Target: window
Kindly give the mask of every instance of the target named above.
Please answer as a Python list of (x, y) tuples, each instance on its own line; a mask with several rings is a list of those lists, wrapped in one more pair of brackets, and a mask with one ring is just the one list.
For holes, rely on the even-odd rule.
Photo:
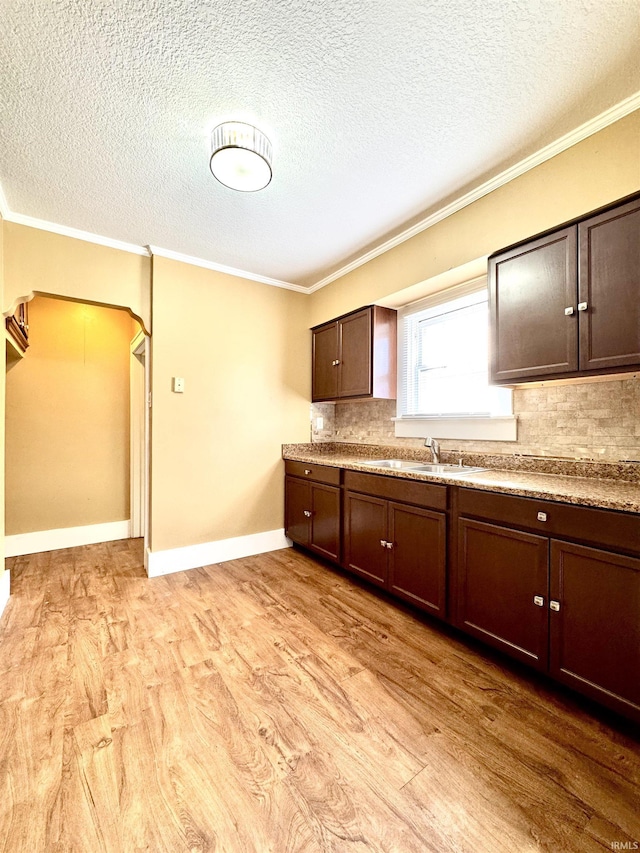
[(511, 391), (490, 386), (488, 380), (488, 331), (489, 323), (486, 284), (484, 280), (479, 290), (477, 282), (408, 306), (400, 312), (398, 417), (396, 421), (396, 435), (432, 435), (439, 437), (515, 440), (515, 420), (512, 415)]

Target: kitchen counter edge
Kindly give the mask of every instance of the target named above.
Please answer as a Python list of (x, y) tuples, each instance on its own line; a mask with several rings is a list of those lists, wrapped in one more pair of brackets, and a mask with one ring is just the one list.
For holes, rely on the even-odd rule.
[[(439, 475), (428, 472), (390, 470), (365, 463), (366, 457), (339, 453), (311, 452), (307, 449), (296, 451), (296, 445), (282, 445), (282, 458), (286, 461), (293, 461), (339, 468), (384, 476), (438, 484), (462, 487), (597, 508), (608, 509), (630, 513), (640, 513), (640, 485), (632, 482), (544, 473), (506, 471), (492, 468), (482, 472), (454, 475)], [(389, 448), (390, 456), (394, 455), (393, 448)]]

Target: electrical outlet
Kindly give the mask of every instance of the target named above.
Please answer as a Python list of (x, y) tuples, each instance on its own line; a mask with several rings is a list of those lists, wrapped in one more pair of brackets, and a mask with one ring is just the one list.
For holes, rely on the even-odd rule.
[(172, 377), (172, 389), (174, 393), (184, 393), (184, 378), (180, 377)]
[(324, 421), (323, 417), (319, 416), (315, 418), (315, 427), (316, 431), (320, 431), (322, 430), (324, 425)]

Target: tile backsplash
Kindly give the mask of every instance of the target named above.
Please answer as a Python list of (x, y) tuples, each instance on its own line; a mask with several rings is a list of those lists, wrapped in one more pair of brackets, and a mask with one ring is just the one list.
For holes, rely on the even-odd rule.
[[(627, 460), (640, 461), (640, 377), (574, 384), (552, 383), (514, 389), (514, 413), (518, 419), (518, 440), (514, 442), (475, 441), (447, 439), (441, 440), (442, 450), (563, 457), (578, 459)], [(423, 447), (422, 439), (395, 438), (393, 419), (396, 413), (396, 401), (364, 401), (332, 404), (313, 404), (311, 410), (311, 441), (338, 441), (416, 447)], [(315, 427), (317, 416), (323, 417), (323, 428), (319, 432)]]

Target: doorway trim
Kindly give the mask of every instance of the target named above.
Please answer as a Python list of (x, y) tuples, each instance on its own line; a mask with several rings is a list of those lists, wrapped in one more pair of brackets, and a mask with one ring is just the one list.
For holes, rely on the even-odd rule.
[(130, 512), (131, 524), (130, 537), (135, 538), (144, 537), (145, 553), (148, 544), (149, 488), (149, 408), (148, 404), (150, 387), (149, 376), (149, 336), (141, 329), (130, 342)]

